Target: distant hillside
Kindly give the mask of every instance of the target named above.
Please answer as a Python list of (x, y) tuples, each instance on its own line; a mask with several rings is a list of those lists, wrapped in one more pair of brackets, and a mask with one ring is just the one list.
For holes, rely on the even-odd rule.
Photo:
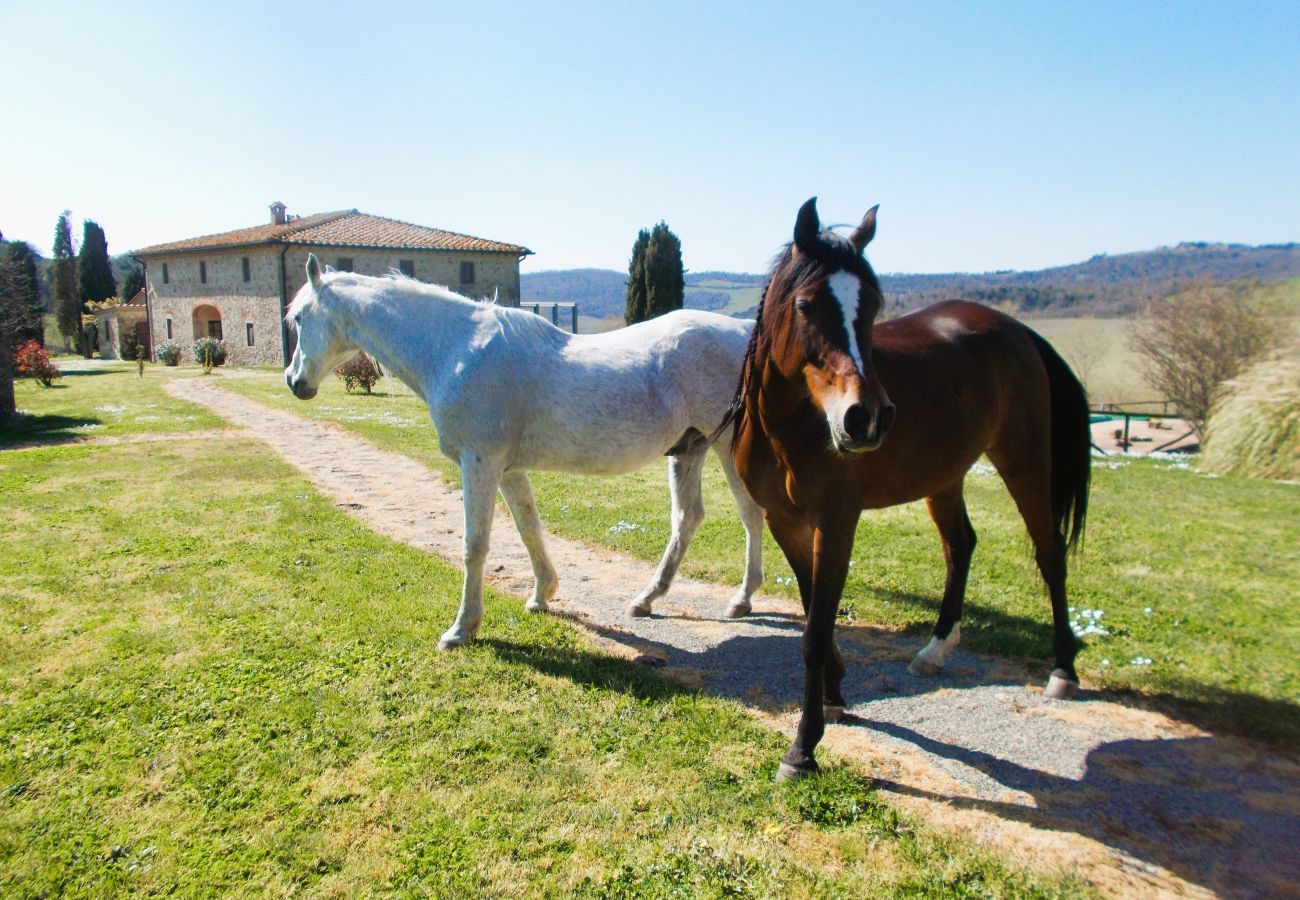
[[(1134, 312), (1145, 300), (1167, 294), (1183, 282), (1196, 279), (1227, 281), (1246, 279), (1274, 281), (1300, 277), (1300, 244), (1252, 246), (1230, 244), (1184, 243), (1171, 248), (1117, 255), (1099, 255), (1081, 263), (1029, 272), (1009, 271), (988, 273), (910, 274), (881, 275), (889, 310), (896, 313), (954, 296), (995, 305), (1010, 305), (1022, 312), (1061, 315), (1119, 315)], [(624, 308), (626, 273), (600, 269), (579, 269), (522, 274), (521, 291), (524, 300), (576, 300), (583, 315), (595, 318), (620, 317)], [(766, 275), (709, 271), (687, 274), (687, 307), (718, 310), (731, 315), (754, 314)]]
[(1010, 271), (979, 274), (885, 275), (880, 278), (890, 304), (907, 310), (953, 296), (994, 304), (1011, 304), (1021, 311), (1034, 313), (1110, 315), (1132, 313), (1146, 300), (1165, 295), (1187, 281), (1202, 279), (1219, 282), (1247, 279), (1278, 281), (1300, 276), (1300, 244), (1251, 246), (1231, 244), (1183, 243), (1174, 247), (1112, 256), (1101, 253), (1082, 263), (1028, 272)]

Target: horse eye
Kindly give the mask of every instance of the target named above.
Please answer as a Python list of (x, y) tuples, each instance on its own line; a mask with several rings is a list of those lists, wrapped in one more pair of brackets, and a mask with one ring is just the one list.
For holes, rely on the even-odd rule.
[(797, 311), (802, 314), (807, 315), (810, 313), (813, 303), (812, 299), (806, 298), (797, 298), (795, 301), (795, 306)]

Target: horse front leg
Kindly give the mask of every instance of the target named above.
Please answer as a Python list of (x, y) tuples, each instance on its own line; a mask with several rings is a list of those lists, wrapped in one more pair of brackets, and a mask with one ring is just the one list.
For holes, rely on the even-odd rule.
[(444, 650), (465, 645), (473, 639), (483, 618), (482, 591), (482, 574), (489, 546), (495, 499), (503, 468), (497, 461), (485, 459), (474, 451), (468, 451), (462, 456), (461, 467), (464, 519), (464, 538), (463, 561), (465, 570), (460, 608), (455, 622), (441, 637), (437, 648)]
[(726, 616), (733, 619), (744, 616), (752, 611), (752, 598), (764, 580), (762, 557), (764, 514), (762, 509), (753, 499), (737, 472), (729, 450), (715, 445), (715, 451), (721, 464), (736, 505), (745, 534), (746, 569), (741, 586), (731, 599), (726, 610)]
[[(813, 530), (799, 519), (783, 518), (779, 516), (769, 516), (767, 520), (775, 539), (782, 550), (795, 576), (806, 619), (809, 611), (813, 586)], [(834, 640), (831, 641), (831, 657), (826, 661), (823, 697), (823, 713), (826, 722), (836, 722), (842, 715), (847, 704), (842, 693), (842, 682), (845, 669), (842, 656)]]
[(807, 605), (807, 619), (801, 642), (801, 652), (805, 667), (805, 689), (802, 713), (793, 743), (781, 759), (777, 774), (778, 782), (803, 777), (819, 771), (813, 752), (824, 735), (827, 714), (824, 704), (836, 699), (841, 709), (843, 703), (839, 681), (843, 673), (843, 666), (834, 643), (834, 626), (851, 556), (858, 510), (833, 510), (813, 531), (811, 585)]
[(667, 592), (679, 568), (691, 540), (704, 516), (702, 497), (702, 469), (707, 447), (701, 443), (669, 458), (669, 481), (671, 504), (671, 521), (672, 533), (657, 571), (648, 586), (630, 603), (628, 611), (632, 617), (645, 617), (651, 614), (653, 602)]
[(532, 595), (525, 605), (526, 610), (532, 612), (545, 612), (548, 608), (548, 601), (555, 597), (558, 587), (558, 576), (546, 550), (544, 532), (531, 486), (526, 472), (507, 472), (502, 476), (500, 489), (513, 518), (522, 540), (529, 554), (535, 578), (535, 587)]

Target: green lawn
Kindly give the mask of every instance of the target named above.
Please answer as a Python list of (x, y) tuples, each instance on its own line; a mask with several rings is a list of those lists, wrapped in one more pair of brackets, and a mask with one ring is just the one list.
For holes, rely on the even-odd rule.
[[(878, 800), (863, 777), (826, 754), (827, 776), (790, 787), (770, 782), (784, 739), (757, 726), (743, 711), (598, 653), (563, 619), (522, 614), (518, 600), (489, 593), (482, 640), (464, 652), (437, 653), (434, 644), (455, 609), (460, 573), (434, 557), (377, 536), (346, 516), (258, 442), (219, 437), (203, 440), (0, 450), (0, 897), (144, 895), (517, 896), (1052, 896), (1083, 893), (1079, 879), (1030, 876), (909, 822)], [(84, 379), (108, 393), (87, 403), (125, 405), (140, 386), (112, 375)], [(172, 421), (188, 422), (189, 408), (167, 400)], [(66, 411), (54, 392), (35, 395)], [(355, 402), (368, 412), (384, 398)]]
[[(1206, 477), (1182, 462), (1118, 459), (1096, 460), (1087, 537), (1071, 568), (1071, 602), (1081, 626), (1091, 621), (1082, 611), (1102, 611), (1101, 624), (1111, 634), (1087, 638), (1079, 660), (1081, 674), (1096, 686), (1134, 691), (1207, 724), (1287, 743), (1300, 741), (1300, 658), (1286, 649), (1300, 645), (1300, 610), (1294, 601), (1300, 570), (1300, 487), (1256, 480)], [(1024, 661), (1045, 675), (1050, 655), (1050, 612), (1019, 519), (999, 478), (979, 466), (967, 481), (969, 511), (979, 538), (969, 589), (962, 643), (973, 649)], [(845, 619), (915, 633), (919, 640), (933, 624), (944, 579), (937, 534), (920, 503), (864, 515), (845, 597)], [(666, 468), (657, 464), (628, 476), (608, 480), (538, 472), (533, 479), (544, 521), (554, 533), (625, 550), (649, 562), (657, 561), (668, 536)], [(228, 379), (223, 386), (279, 408), (339, 423), (394, 451), (410, 454), (454, 478), (454, 467), (437, 453), (436, 436), (420, 400), (389, 378), (381, 382), (382, 396), (346, 395), (335, 382), (325, 383), (316, 401), (299, 402), (275, 379)], [(739, 583), (743, 540), (719, 466), (712, 462), (705, 474), (707, 517), (683, 567), (693, 577)], [(788, 569), (768, 537), (768, 590), (795, 597)], [(620, 521), (635, 522), (645, 529), (609, 530)]]
[(88, 362), (78, 357), (59, 357), (55, 362), (65, 374), (48, 388), (41, 387), (33, 378), (18, 379), (15, 384), (16, 407), (22, 415), (16, 424), (0, 428), (0, 448), (37, 440), (45, 442), (69, 441), (85, 437), (116, 436), (131, 433), (179, 432), (223, 427), (226, 422), (202, 408), (179, 402), (162, 391), (163, 380), (176, 374), (159, 366), (146, 366), (144, 378), (138, 376), (135, 363)]

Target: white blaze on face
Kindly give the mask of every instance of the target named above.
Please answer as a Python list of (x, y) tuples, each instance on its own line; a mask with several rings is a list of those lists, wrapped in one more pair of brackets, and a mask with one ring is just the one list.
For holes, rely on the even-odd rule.
[(859, 375), (863, 374), (864, 368), (855, 325), (859, 316), (861, 281), (854, 273), (842, 271), (832, 276), (828, 281), (828, 285), (839, 306), (843, 319), (844, 326), (847, 333), (850, 353)]

